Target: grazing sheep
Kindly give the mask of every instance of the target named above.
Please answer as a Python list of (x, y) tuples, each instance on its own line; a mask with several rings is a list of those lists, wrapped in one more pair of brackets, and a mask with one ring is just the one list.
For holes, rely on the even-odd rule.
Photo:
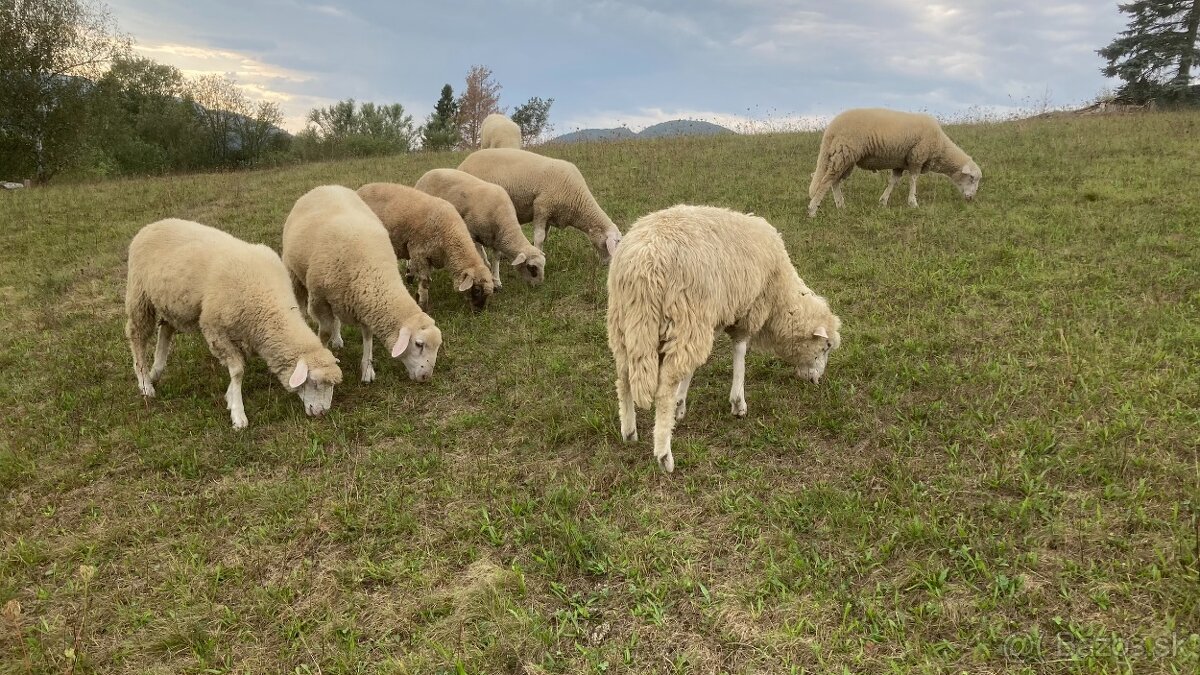
[(390, 183), (371, 183), (360, 187), (356, 193), (378, 217), (386, 229), (397, 257), (408, 260), (408, 271), (418, 278), (418, 301), (422, 308), (428, 308), (428, 290), (432, 269), (448, 267), (457, 291), (470, 293), (469, 300), (474, 310), (483, 310), (494, 289), (493, 275), (477, 250), (465, 223), (453, 205), (444, 200), (407, 186)]
[(751, 341), (796, 366), (799, 377), (817, 384), (824, 371), (830, 351), (840, 347), (840, 319), (832, 313), (826, 301), (806, 286), (792, 266), (780, 235), (765, 219), (714, 207), (681, 205), (644, 216), (631, 227), (609, 270), (607, 324), (609, 345), (615, 359), (620, 420), (624, 441), (637, 441), (636, 408), (655, 406), (654, 455), (666, 472), (672, 471), (671, 435), (674, 423), (685, 415), (687, 392), (694, 370), (709, 358), (716, 331), (725, 330), (733, 341), (733, 379), (729, 402), (735, 417), (747, 414), (744, 390), (745, 355)]
[(521, 228), (511, 201), (504, 188), (461, 171), (443, 168), (430, 170), (417, 181), (414, 188), (450, 202), (459, 212), (486, 263), (485, 247), (493, 250), (492, 273), (495, 290), (501, 289), (500, 260), (501, 254), (512, 262), (524, 279), (532, 285), (539, 285), (543, 280), (546, 261), (543, 252), (529, 242)]
[(841, 208), (845, 205), (840, 185), (856, 167), (868, 170), (891, 170), (888, 185), (879, 201), (886, 206), (892, 192), (905, 170), (910, 173), (909, 206), (917, 207), (916, 186), (919, 175), (925, 172), (938, 172), (948, 176), (967, 200), (973, 199), (983, 175), (978, 165), (945, 134), (936, 120), (932, 116), (881, 109), (853, 109), (841, 113), (832, 120), (824, 132), (809, 190), (809, 217), (814, 216), (827, 191), (832, 190), (836, 207)]
[(481, 148), (507, 148), (520, 149), (522, 136), (520, 127), (509, 118), (501, 114), (493, 113), (486, 117), (481, 126)]
[[(331, 407), (334, 386), (343, 378), (332, 352), (325, 348), (302, 317), (281, 258), (267, 246), (250, 244), (220, 230), (185, 220), (167, 219), (147, 225), (134, 236), (129, 248), (126, 300), (126, 334), (131, 348), (135, 373), (143, 396), (154, 397), (154, 386), (164, 371), (174, 333), (200, 331), (214, 356), (229, 370), (230, 382), (225, 395), (234, 429), (247, 427), (241, 389), (247, 357), (258, 354), (278, 380), (301, 398), (309, 415), (321, 415)], [(157, 323), (158, 333), (152, 368), (147, 368), (149, 345)]]
[(411, 380), (427, 382), (432, 376), (442, 336), (433, 319), (422, 311), (413, 300), (401, 279), (396, 256), (380, 221), (354, 191), (344, 187), (331, 185), (314, 188), (296, 202), (285, 223), (283, 231), (283, 258), (300, 302), (317, 322), (320, 339), (335, 348), (343, 347), (341, 322), (361, 326), (363, 343), (360, 380), (371, 383), (375, 377), (373, 366), (373, 337), (378, 336), (389, 346), (391, 356), (401, 358)]
[(510, 196), (520, 221), (533, 223), (533, 245), (543, 251), (548, 226), (575, 227), (586, 234), (603, 261), (609, 260), (621, 240), (621, 233), (600, 207), (589, 190), (581, 173), (572, 163), (517, 149), (487, 149), (473, 152), (459, 165), (458, 169), (504, 188)]

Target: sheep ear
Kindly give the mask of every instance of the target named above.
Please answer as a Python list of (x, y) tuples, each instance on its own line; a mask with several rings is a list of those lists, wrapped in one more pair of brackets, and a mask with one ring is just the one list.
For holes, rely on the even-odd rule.
[(513, 266), (517, 266), (525, 262), (527, 258), (525, 253), (520, 253), (513, 259), (512, 264)]
[(813, 332), (813, 336), (822, 338), (827, 339), (829, 338), (828, 334), (824, 326), (818, 326)]
[(393, 358), (398, 357), (406, 351), (412, 334), (411, 330), (407, 327), (402, 327), (398, 337), (391, 351), (391, 355)]
[(473, 283), (472, 279), (468, 276), (464, 276), (463, 280), (458, 283), (457, 288), (458, 292), (464, 292), (468, 290), (472, 287)]
[(961, 173), (972, 176), (975, 174), (971, 169), (971, 163), (966, 163), (961, 169)]
[(607, 251), (610, 257), (615, 255), (616, 250), (619, 243), (619, 238), (610, 234), (606, 240), (606, 245)]
[(288, 384), (289, 388), (295, 389), (303, 385), (306, 381), (308, 377), (309, 369), (303, 358), (298, 360), (294, 371), (290, 377)]

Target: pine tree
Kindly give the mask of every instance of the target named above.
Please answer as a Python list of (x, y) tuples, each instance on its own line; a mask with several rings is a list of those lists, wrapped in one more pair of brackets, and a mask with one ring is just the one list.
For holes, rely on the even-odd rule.
[(1200, 101), (1200, 91), (1192, 83), (1192, 70), (1200, 56), (1197, 46), (1197, 29), (1200, 24), (1200, 0), (1138, 0), (1119, 5), (1120, 10), (1131, 17), (1127, 29), (1108, 46), (1097, 51), (1109, 62), (1101, 71), (1107, 76), (1120, 78), (1126, 82), (1117, 93), (1121, 97), (1139, 103), (1154, 99), (1173, 101)]
[(422, 148), (429, 151), (445, 151), (453, 149), (459, 142), (460, 138), (456, 124), (458, 108), (451, 85), (445, 84), (441, 91), (441, 95), (433, 111), (429, 116), (421, 131), (422, 135)]

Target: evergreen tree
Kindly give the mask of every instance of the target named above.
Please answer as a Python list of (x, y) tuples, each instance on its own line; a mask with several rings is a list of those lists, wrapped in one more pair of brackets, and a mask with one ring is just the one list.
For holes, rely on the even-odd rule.
[(1106, 76), (1119, 78), (1125, 81), (1117, 95), (1138, 103), (1157, 98), (1171, 101), (1200, 100), (1198, 88), (1192, 85), (1192, 70), (1200, 56), (1197, 46), (1197, 29), (1200, 24), (1200, 0), (1139, 0), (1119, 5), (1120, 10), (1131, 17), (1127, 29), (1108, 46), (1097, 51), (1109, 62), (1102, 70)]
[(431, 113), (422, 129), (422, 148), (431, 151), (445, 151), (453, 149), (459, 142), (460, 138), (457, 128), (456, 121), (458, 113), (458, 106), (451, 85), (445, 84), (441, 91), (441, 95), (436, 105), (435, 110)]

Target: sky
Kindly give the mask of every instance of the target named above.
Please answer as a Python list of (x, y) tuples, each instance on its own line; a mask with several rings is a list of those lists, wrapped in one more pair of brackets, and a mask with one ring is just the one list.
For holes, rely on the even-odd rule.
[(251, 99), (277, 102), (291, 131), (302, 130), (306, 111), (344, 99), (402, 104), (418, 124), (430, 113), (444, 83), (459, 91), (471, 65), (490, 67), (508, 112), (532, 96), (555, 99), (550, 118), (557, 134), (589, 127), (627, 126), (634, 130), (672, 118), (704, 119), (744, 131), (813, 127), (845, 108), (871, 106), (930, 112), (943, 117), (1085, 103), (1115, 84), (1101, 75), (1102, 59), (1095, 53), (1125, 27), (1114, 0), (660, 0), (352, 0), (105, 0), (121, 29), (134, 37), (137, 54), (178, 67), (187, 75), (223, 73), (232, 77)]

